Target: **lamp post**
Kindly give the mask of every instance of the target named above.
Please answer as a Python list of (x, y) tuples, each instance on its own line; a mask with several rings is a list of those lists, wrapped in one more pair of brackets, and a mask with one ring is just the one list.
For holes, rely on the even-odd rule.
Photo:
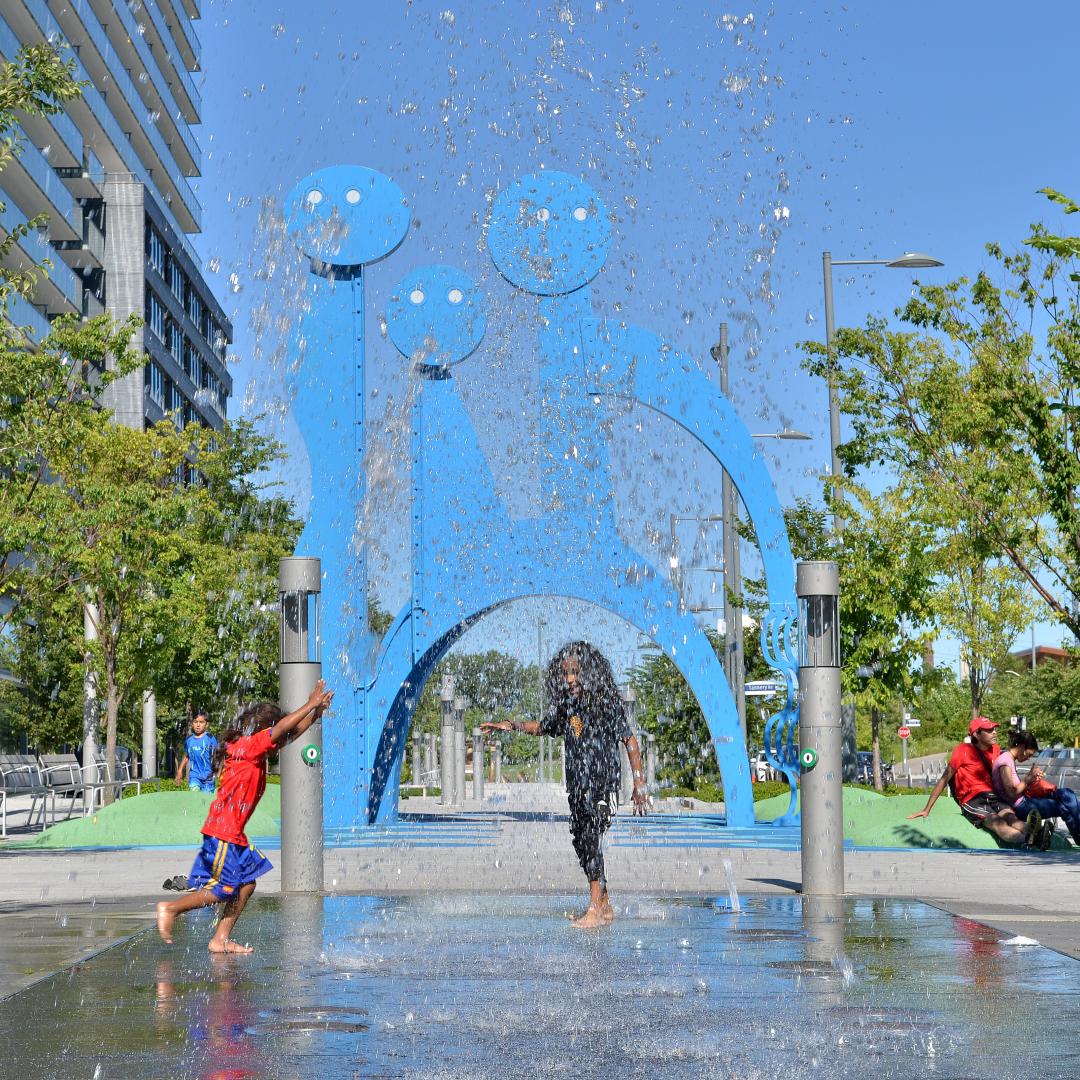
[[(918, 269), (938, 267), (944, 265), (941, 261), (922, 253), (906, 253), (893, 260), (868, 259), (833, 260), (829, 251), (823, 251), (823, 257), (826, 345), (830, 367), (828, 379), (831, 460), (830, 475), (836, 477), (840, 472), (838, 449), (840, 442), (840, 419), (838, 398), (832, 367), (835, 334), (832, 277), (832, 266), (868, 266), (877, 265), (900, 269)], [(833, 530), (836, 534), (842, 531), (842, 516), (836, 513), (833, 520)]]

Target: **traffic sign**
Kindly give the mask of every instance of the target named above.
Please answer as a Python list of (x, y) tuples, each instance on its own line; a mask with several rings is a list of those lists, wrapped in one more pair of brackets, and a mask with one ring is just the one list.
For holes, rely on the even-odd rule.
[(915, 729), (921, 727), (921, 719), (910, 717), (906, 717), (905, 720), (904, 725), (910, 729)]
[(897, 734), (900, 739), (905, 740), (909, 738), (911, 734), (911, 729), (907, 726), (900, 726), (897, 731)]

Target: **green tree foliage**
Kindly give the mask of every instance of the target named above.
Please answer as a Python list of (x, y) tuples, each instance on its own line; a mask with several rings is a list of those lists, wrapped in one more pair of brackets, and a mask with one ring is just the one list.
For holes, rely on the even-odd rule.
[[(707, 784), (717, 784), (721, 778), (707, 723), (697, 701), (674, 662), (662, 652), (655, 651), (646, 654), (640, 663), (630, 671), (630, 682), (637, 695), (637, 722), (643, 733), (655, 735), (659, 762), (658, 780), (663, 786), (697, 790)], [(744, 636), (747, 679), (765, 678), (770, 673), (762, 654), (758, 632), (748, 629)], [(763, 737), (764, 715), (751, 698), (747, 700), (748, 741), (753, 745), (760, 745)], [(723, 657), (726, 646), (725, 638), (707, 629), (706, 633), (717, 656)]]
[[(1080, 635), (1080, 459), (1077, 388), (1080, 371), (1080, 276), (1077, 272), (1078, 238), (1053, 236), (1043, 226), (1034, 226), (1029, 251), (1007, 256), (995, 243), (987, 248), (1001, 268), (996, 281), (988, 272), (942, 285), (920, 285), (913, 299), (898, 312), (901, 330), (875, 318), (862, 330), (844, 329), (837, 334), (837, 364), (817, 346), (808, 366), (819, 375), (833, 370), (855, 435), (841, 450), (846, 472), (886, 468), (931, 511), (926, 519), (960, 540), (956, 565), (970, 571), (984, 565), (990, 577), (972, 576), (968, 595), (997, 591), (1001, 620), (997, 629), (1001, 638), (1025, 607), (1018, 587), (1030, 588), (1055, 618)], [(977, 635), (992, 610), (973, 611), (963, 600), (952, 611), (971, 617), (970, 630)], [(980, 661), (982, 686), (993, 673), (992, 646)], [(1062, 195), (1046, 192), (1070, 214), (1077, 208)], [(947, 604), (939, 614), (943, 622), (950, 617)]]
[[(843, 486), (848, 498), (843, 505), (843, 541), (828, 530), (827, 512), (802, 499), (785, 513), (793, 551), (797, 560), (831, 559), (837, 561), (840, 577), (841, 675), (844, 692), (855, 700), (857, 710), (869, 715), (871, 749), (874, 755), (875, 786), (881, 787), (880, 767), (882, 723), (890, 709), (913, 695), (923, 674), (918, 662), (929, 639), (935, 567), (929, 550), (930, 529), (913, 512), (910, 503), (895, 489), (877, 496), (850, 481)], [(830, 489), (829, 500), (838, 498)]]

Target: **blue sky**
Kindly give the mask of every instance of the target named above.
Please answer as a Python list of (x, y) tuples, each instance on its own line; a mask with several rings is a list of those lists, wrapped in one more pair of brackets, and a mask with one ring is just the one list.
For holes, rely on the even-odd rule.
[[(799, 341), (823, 335), (821, 252), (840, 258), (889, 258), (908, 250), (928, 251), (947, 264), (937, 275), (972, 275), (988, 264), (984, 243), (1019, 244), (1032, 220), (1053, 217), (1037, 188), (1080, 192), (1080, 149), (1074, 136), (1072, 73), (1080, 10), (1065, 0), (1026, 10), (998, 2), (723, 5), (670, 2), (360, 2), (205, 0), (199, 31), (203, 46), (204, 235), (196, 241), (234, 324), (234, 411), (266, 412), (294, 454), (284, 480), (301, 505), (308, 495), (302, 443), (289, 419), (278, 347), (288, 331), (289, 301), (264, 271), (282, 257), (258, 222), (261, 200), (280, 196), (314, 168), (344, 162), (377, 167), (402, 185), (413, 209), (413, 229), (399, 251), (371, 272), (372, 311), (409, 268), (432, 261), (455, 262), (483, 283), (493, 272), (479, 241), (488, 198), (513, 177), (541, 166), (577, 173), (593, 184), (617, 219), (613, 252), (595, 287), (596, 307), (654, 329), (706, 367), (720, 320), (731, 324), (732, 399), (753, 431), (771, 431), (788, 424), (814, 436), (808, 443), (770, 443), (764, 447), (783, 500), (816, 490), (828, 457), (826, 390), (799, 371)], [(716, 512), (719, 470), (662, 428), (630, 418), (612, 434), (621, 469), (620, 497), (642, 519), (629, 526), (634, 541), (668, 530), (669, 515)], [(405, 600), (403, 566), (396, 552), (405, 532), (398, 413), (405, 388), (404, 370), (372, 319), (368, 361), (381, 394), (371, 402), (372, 417), (384, 416), (381, 546), (372, 571), (390, 607)], [(521, 604), (469, 635), (467, 646), (504, 643), (527, 659), (535, 655), (538, 614), (551, 648), (584, 621), (620, 664), (630, 659), (638, 637), (594, 612)], [(835, 273), (837, 323), (889, 312), (910, 295), (911, 273), (853, 268)], [(462, 373), (462, 395), (476, 416), (507, 411), (529, 398), (528, 371), (474, 368)], [(512, 499), (516, 474), (498, 427), (488, 435), (487, 450)], [(1062, 633), (1046, 625), (1038, 640), (1057, 644)]]

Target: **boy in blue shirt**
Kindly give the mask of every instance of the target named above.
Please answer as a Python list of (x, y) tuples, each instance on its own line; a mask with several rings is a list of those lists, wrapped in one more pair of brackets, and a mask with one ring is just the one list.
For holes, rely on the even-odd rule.
[(208, 717), (202, 711), (193, 718), (191, 725), (191, 733), (185, 741), (185, 753), (176, 772), (176, 783), (182, 783), (185, 767), (188, 768), (189, 789), (210, 793), (215, 792), (215, 783), (212, 762), (212, 756), (218, 745), (217, 739), (208, 733)]

